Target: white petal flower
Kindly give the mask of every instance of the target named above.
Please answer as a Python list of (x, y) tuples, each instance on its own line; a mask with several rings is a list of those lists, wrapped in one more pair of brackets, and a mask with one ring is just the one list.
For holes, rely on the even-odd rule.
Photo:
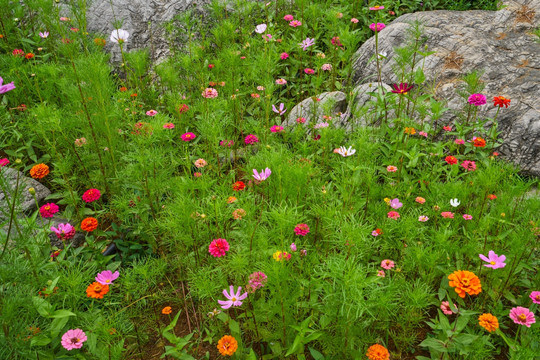
[(450, 205), (454, 207), (456, 207), (460, 205), (460, 201), (456, 198), (455, 199), (451, 199), (450, 201)]
[(129, 34), (126, 30), (120, 29), (116, 29), (114, 30), (113, 30), (110, 37), (110, 41), (116, 43), (124, 43), (128, 40), (129, 36)]
[(264, 33), (266, 31), (267, 27), (267, 25), (265, 24), (259, 24), (258, 26), (257, 24), (255, 31), (260, 34)]
[(356, 151), (354, 148), (353, 150), (351, 145), (348, 149), (343, 146), (338, 149), (337, 153), (344, 157), (346, 157), (354, 155)]

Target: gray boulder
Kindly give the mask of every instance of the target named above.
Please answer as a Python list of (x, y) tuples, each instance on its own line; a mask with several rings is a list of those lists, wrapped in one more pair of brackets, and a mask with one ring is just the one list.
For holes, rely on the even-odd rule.
[(320, 101), (316, 101), (312, 98), (307, 98), (295, 106), (291, 111), (288, 116), (285, 124), (288, 126), (293, 126), (297, 124), (297, 118), (302, 117), (306, 119), (304, 126), (306, 126), (312, 121), (316, 123), (322, 121), (324, 115), (331, 116), (334, 124), (339, 126), (345, 120), (345, 116), (341, 117), (345, 112), (347, 108), (347, 97), (345, 93), (339, 91), (322, 93), (316, 97)]
[[(379, 52), (387, 52), (387, 59), (382, 61), (382, 81), (388, 84), (399, 82), (392, 69), (395, 64), (393, 48), (402, 46), (406, 42), (407, 32), (411, 22), (418, 20), (423, 24), (428, 51), (437, 51), (432, 55), (427, 56), (423, 65), (427, 84), (434, 84), (436, 98), (447, 101), (446, 106), (451, 109), (442, 116), (441, 123), (450, 123), (456, 119), (455, 111), (463, 108), (465, 100), (458, 95), (457, 91), (464, 88), (464, 82), (459, 79), (473, 70), (485, 71), (481, 78), (486, 88), (481, 92), (488, 97), (488, 104), (483, 106), (480, 116), (493, 118), (497, 110), (493, 105), (492, 98), (500, 95), (512, 99), (509, 109), (501, 109), (497, 119), (499, 129), (504, 143), (498, 151), (504, 156), (519, 165), (524, 172), (540, 176), (540, 68), (540, 44), (537, 36), (531, 32), (539, 26), (540, 12), (540, 0), (504, 1), (506, 7), (499, 11), (430, 11), (403, 15), (395, 20), (379, 33)], [(368, 81), (375, 81), (376, 63), (370, 60), (375, 52), (375, 38), (373, 37), (362, 45), (355, 55), (353, 79), (357, 85)]]

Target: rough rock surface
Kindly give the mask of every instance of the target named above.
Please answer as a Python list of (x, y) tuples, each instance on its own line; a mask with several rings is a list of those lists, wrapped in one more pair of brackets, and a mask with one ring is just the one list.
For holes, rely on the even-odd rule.
[(11, 168), (5, 167), (0, 169), (0, 175), (4, 179), (0, 179), (7, 187), (7, 194), (4, 193), (0, 187), (0, 221), (4, 221), (10, 217), (10, 208), (7, 199), (11, 204), (12, 197), (15, 191), (17, 180), (17, 176), (19, 176), (19, 187), (15, 212), (15, 214), (20, 215), (36, 209), (36, 204), (33, 196), (28, 191), (28, 189), (33, 187), (36, 191), (36, 196), (38, 203), (51, 194), (50, 190), (36, 180), (26, 176), (21, 172)]
[(330, 92), (323, 93), (317, 96), (320, 101), (315, 102), (313, 98), (309, 98), (304, 100), (295, 106), (291, 111), (288, 116), (286, 123), (287, 126), (295, 126), (297, 118), (302, 117), (306, 119), (304, 126), (306, 126), (312, 121), (318, 122), (323, 120), (322, 116), (325, 115), (332, 116), (335, 121), (336, 113), (344, 113), (347, 107), (347, 98), (345, 93), (338, 91)]
[[(493, 96), (501, 95), (511, 99), (511, 106), (499, 113), (497, 120), (504, 142), (499, 152), (520, 166), (524, 172), (540, 176), (540, 89), (540, 43), (532, 31), (540, 25), (540, 0), (505, 1), (506, 7), (499, 11), (435, 11), (407, 14), (398, 18), (379, 33), (379, 52), (386, 52), (387, 56), (382, 65), (382, 81), (388, 84), (398, 82), (392, 70), (394, 53), (393, 48), (403, 46), (405, 42), (410, 22), (417, 20), (422, 21), (429, 51), (437, 51), (426, 58), (424, 69), (427, 83), (435, 83), (437, 97), (448, 101), (447, 107), (456, 110), (463, 108), (464, 100), (455, 92), (465, 84), (458, 79), (472, 70), (485, 71), (481, 79), (485, 85), (483, 92), (488, 98), (488, 104), (482, 108), (484, 116), (493, 118), (496, 112), (492, 100)], [(354, 80), (357, 85), (372, 80), (376, 72), (376, 62), (369, 62), (375, 51), (375, 39), (373, 36), (357, 50), (354, 65)], [(443, 117), (442, 122), (452, 122), (456, 116), (449, 110)]]

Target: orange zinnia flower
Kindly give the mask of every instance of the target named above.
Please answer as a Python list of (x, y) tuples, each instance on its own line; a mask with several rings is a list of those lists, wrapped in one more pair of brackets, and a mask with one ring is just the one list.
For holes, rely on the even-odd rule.
[(449, 281), (450, 279), (449, 286), (454, 287), (457, 294), (462, 298), (464, 298), (466, 293), (470, 295), (477, 295), (482, 291), (480, 279), (472, 272), (460, 270), (455, 272), (448, 276)]
[(222, 355), (226, 355), (231, 356), (235, 353), (238, 347), (238, 344), (235, 338), (229, 335), (224, 335), (218, 342), (217, 347), (219, 351)]
[(379, 344), (374, 344), (368, 348), (366, 355), (367, 356), (369, 360), (388, 360), (390, 359), (390, 355), (387, 349), (383, 346)]
[(504, 106), (505, 107), (507, 108), (509, 105), (511, 101), (511, 100), (506, 98), (502, 96), (497, 96), (493, 98), (494, 104), (494, 106), (499, 106), (500, 108)]
[(413, 128), (405, 127), (404, 131), (406, 135), (407, 134), (410, 135), (414, 135), (416, 132), (417, 131)]
[(101, 299), (102, 299), (105, 294), (109, 291), (109, 286), (107, 285), (103, 285), (97, 282), (92, 282), (94, 283), (90, 284), (86, 290), (87, 296), (92, 298)]
[(489, 313), (483, 313), (479, 318), (479, 325), (486, 329), (488, 332), (492, 332), (496, 331), (499, 327), (499, 323), (497, 318), (491, 314)]
[(90, 232), (94, 231), (97, 228), (98, 224), (98, 220), (92, 217), (88, 217), (83, 220), (81, 224), (81, 228), (83, 231)]
[(162, 309), (162, 314), (166, 314), (167, 315), (172, 313), (172, 308), (169, 306), (167, 306)]
[(96, 38), (95, 37), (94, 42), (97, 46), (102, 46), (106, 45), (106, 40), (102, 38)]
[(483, 138), (479, 137), (475, 137), (473, 141), (473, 145), (476, 147), (484, 147), (486, 146), (486, 142)]
[(32, 53), (27, 53), (25, 56), (26, 59), (30, 59), (34, 58), (35, 55)]
[(30, 171), (30, 175), (35, 179), (41, 179), (47, 175), (49, 174), (49, 167), (42, 163), (36, 165), (32, 167)]

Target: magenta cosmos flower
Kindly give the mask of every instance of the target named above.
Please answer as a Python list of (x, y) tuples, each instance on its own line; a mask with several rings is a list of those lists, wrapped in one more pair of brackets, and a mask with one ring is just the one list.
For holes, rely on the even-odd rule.
[(214, 98), (218, 97), (218, 93), (216, 89), (212, 88), (206, 88), (202, 93), (201, 95), (205, 98)]
[(469, 104), (476, 106), (480, 106), (485, 104), (487, 103), (486, 96), (482, 94), (472, 94), (468, 99)]
[(223, 294), (228, 300), (224, 301), (220, 300), (218, 300), (218, 302), (221, 306), (223, 309), (227, 309), (231, 307), (232, 306), (237, 307), (242, 305), (242, 301), (240, 300), (244, 300), (247, 296), (248, 294), (246, 291), (244, 294), (240, 295), (242, 287), (239, 287), (236, 293), (234, 291), (234, 287), (232, 284), (230, 287), (230, 293), (228, 293), (226, 289), (223, 290)]
[(386, 259), (381, 262), (381, 267), (387, 270), (389, 270), (395, 267), (395, 263), (392, 260)]
[(390, 91), (393, 93), (406, 95), (409, 91), (413, 89), (414, 85), (410, 85), (407, 83), (400, 83), (399, 85), (397, 84), (392, 84), (393, 90)]
[(529, 310), (529, 309), (522, 307), (516, 307), (511, 309), (509, 315), (512, 320), (517, 324), (524, 325), (530, 328), (531, 324), (535, 323), (536, 322), (535, 318), (534, 313)]
[(268, 168), (267, 168), (263, 171), (262, 169), (259, 174), (256, 169), (253, 169), (253, 176), (256, 180), (261, 181), (263, 181), (267, 179), (271, 174), (271, 170)]
[(12, 90), (15, 89), (14, 82), (8, 83), (9, 84), (2, 85), (3, 83), (3, 79), (4, 78), (0, 77), (0, 94), (2, 94)]
[(181, 139), (186, 142), (188, 142), (196, 138), (196, 135), (194, 133), (190, 132), (189, 132), (181, 135)]
[(58, 239), (67, 240), (72, 239), (75, 234), (75, 229), (71, 224), (67, 223), (66, 224), (60, 223), (57, 227), (51, 226), (49, 229), (55, 233)]
[(376, 32), (380, 32), (382, 30), (386, 27), (386, 25), (382, 23), (373, 23), (369, 25), (369, 27), (372, 31)]
[(87, 202), (88, 203), (96, 201), (100, 199), (101, 195), (100, 191), (97, 189), (90, 189), (85, 192), (84, 193), (82, 196), (83, 201)]
[(298, 224), (294, 229), (295, 234), (301, 236), (306, 236), (310, 231), (310, 229), (308, 225), (306, 224)]
[(259, 140), (256, 135), (252, 134), (250, 134), (246, 136), (244, 140), (245, 144), (248, 145), (253, 144), (259, 142)]
[(532, 293), (531, 291), (530, 297), (534, 304), (540, 304), (540, 291), (533, 291)]
[(488, 263), (483, 265), (494, 269), (503, 268), (506, 266), (505, 259), (506, 261), (506, 256), (504, 255), (499, 256), (492, 250), (490, 250), (487, 257), (482, 254), (479, 254), (479, 257), (484, 261)]
[(64, 348), (69, 351), (75, 349), (79, 349), (83, 346), (83, 342), (87, 340), (86, 334), (80, 329), (71, 329), (66, 332), (62, 337), (61, 343)]
[(45, 218), (52, 218), (56, 212), (57, 213), (59, 211), (59, 207), (56, 204), (52, 203), (48, 203), (44, 205), (43, 205), (39, 210), (42, 217)]
[(102, 285), (109, 285), (113, 284), (113, 281), (117, 279), (119, 276), (119, 272), (117, 271), (113, 272), (109, 270), (105, 270), (97, 274), (95, 278), (96, 281)]
[(212, 241), (209, 246), (209, 252), (212, 256), (217, 257), (225, 256), (230, 247), (226, 239), (223, 239), (219, 238)]

